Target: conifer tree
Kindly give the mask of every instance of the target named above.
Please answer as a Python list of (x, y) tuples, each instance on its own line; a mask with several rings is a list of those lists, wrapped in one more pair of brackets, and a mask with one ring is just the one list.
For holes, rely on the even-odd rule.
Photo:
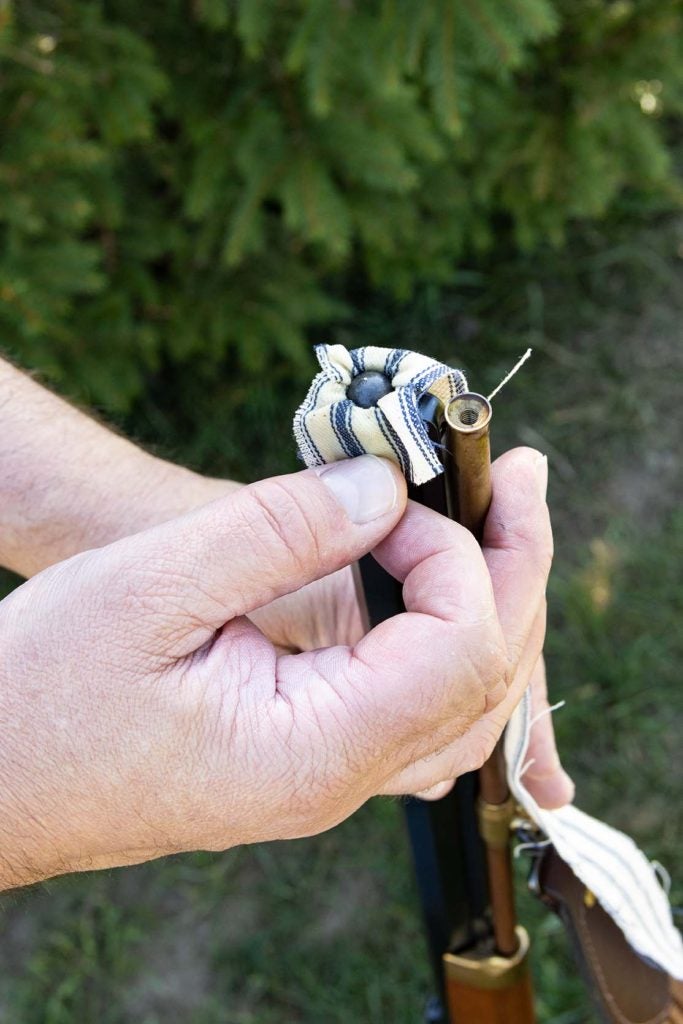
[(560, 241), (571, 220), (602, 217), (625, 189), (648, 192), (667, 204), (680, 201), (682, 191), (673, 169), (667, 132), (683, 101), (683, 38), (680, 0), (278, 0), (193, 0), (141, 5), (129, 0), (0, 0), (0, 336), (7, 347), (110, 407), (124, 410), (138, 394), (145, 376), (164, 360), (197, 365), (229, 361), (244, 380), (279, 362), (309, 368), (306, 333), (338, 315), (350, 271), (404, 299), (419, 281), (449, 282), (463, 254), (494, 245), (501, 233), (512, 232), (521, 247)]

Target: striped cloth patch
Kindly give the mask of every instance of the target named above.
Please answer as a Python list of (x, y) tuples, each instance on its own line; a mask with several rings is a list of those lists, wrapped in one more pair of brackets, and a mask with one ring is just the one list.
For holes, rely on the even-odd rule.
[[(446, 400), (469, 390), (463, 373), (418, 353), (400, 349), (389, 349), (370, 346), (349, 351), (342, 345), (318, 345), (315, 350), (321, 369), (314, 379), (305, 400), (294, 415), (294, 433), (300, 455), (307, 466), (312, 467), (369, 452), (392, 459), (413, 484), (422, 484), (443, 472), (443, 467), (427, 433), (418, 408), (419, 398), (430, 389)], [(371, 408), (361, 408), (347, 397), (347, 389), (353, 378), (364, 371), (379, 371), (388, 377), (394, 389)]]
[[(442, 465), (421, 421), (418, 405), (420, 396), (430, 389), (446, 400), (469, 389), (464, 374), (422, 355), (405, 350), (367, 347), (351, 351), (340, 345), (315, 347), (321, 368), (294, 419), (294, 431), (300, 454), (309, 468), (367, 452), (393, 459), (413, 483), (421, 484), (442, 472)], [(510, 789), (533, 822), (543, 831), (562, 857), (610, 915), (636, 951), (677, 979), (683, 980), (683, 941), (673, 923), (669, 902), (652, 865), (629, 837), (572, 806), (548, 812), (538, 806), (523, 783), (532, 722), (530, 714), (531, 698), (528, 690), (509, 721), (505, 736), (505, 753)], [(347, 389), (355, 375), (372, 369), (388, 375), (394, 390), (369, 409), (358, 408), (347, 396)]]

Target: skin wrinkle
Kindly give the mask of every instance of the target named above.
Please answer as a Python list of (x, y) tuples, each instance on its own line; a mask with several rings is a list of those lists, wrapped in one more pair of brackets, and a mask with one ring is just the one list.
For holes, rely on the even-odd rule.
[[(278, 738), (290, 755), (296, 751), (293, 740), (296, 726), (295, 713), (292, 701), (284, 688), (280, 688), (278, 684), (278, 668), (276, 668), (276, 676), (275, 680), (276, 690), (273, 700), (266, 707), (266, 713), (268, 714), (274, 730)], [(283, 717), (286, 721), (286, 727), (284, 733), (280, 721)]]
[[(425, 743), (417, 744), (411, 749), (393, 774), (394, 784), (400, 784), (402, 792), (414, 792), (414, 781), (408, 781), (409, 777), (405, 774), (410, 771), (426, 773), (430, 779), (436, 774), (436, 781), (440, 781), (449, 776), (449, 769), (440, 770), (435, 773), (433, 769), (438, 762), (443, 762), (447, 756), (452, 757), (447, 753), (455, 748), (459, 751), (459, 744), (466, 739), (469, 744), (469, 733), (472, 727), (472, 720), (465, 720), (459, 729), (454, 729), (452, 725), (433, 731), (427, 735), (429, 739), (429, 746), (438, 745), (438, 753), (425, 755)], [(427, 784), (420, 783), (420, 788)]]
[[(350, 772), (368, 783), (371, 764), (380, 764), (387, 756), (386, 751), (382, 749), (382, 737), (379, 732), (375, 715), (365, 709), (370, 706), (368, 702), (372, 697), (372, 691), (354, 681), (354, 675), (351, 665), (341, 685), (332, 677), (326, 680), (327, 687), (338, 699), (337, 706), (343, 708), (343, 714), (337, 713), (334, 708), (326, 708), (337, 726), (337, 736), (343, 747), (344, 760)], [(385, 735), (397, 732), (395, 723), (404, 718), (395, 712), (392, 716), (383, 708), (381, 713), (382, 731)], [(356, 699), (350, 706), (349, 699), (351, 693)], [(377, 707), (376, 702), (372, 700), (372, 708)], [(411, 715), (411, 722), (415, 718)]]
[[(287, 791), (292, 793), (291, 811), (296, 822), (295, 831), (307, 830), (319, 814), (324, 820), (329, 812), (327, 808), (329, 803), (336, 804), (338, 797), (333, 781), (337, 773), (333, 766), (334, 759), (324, 728), (317, 722), (316, 742), (304, 745), (293, 764), (288, 764), (282, 774), (287, 783)], [(316, 716), (315, 711), (312, 707), (308, 716), (309, 722), (315, 722)], [(301, 714), (301, 702), (297, 711)], [(342, 775), (342, 787), (344, 782)]]
[[(308, 742), (304, 743), (303, 748), (291, 741), (297, 726), (297, 717), (292, 706), (279, 690), (277, 700), (266, 703), (264, 711), (270, 721), (274, 723), (281, 718), (280, 709), (289, 717), (289, 723), (283, 736), (281, 724), (274, 724), (273, 728), (287, 756), (273, 758), (273, 743), (268, 743), (267, 757), (268, 770), (266, 774), (262, 774), (263, 790), (265, 794), (265, 803), (277, 805), (278, 801), (287, 801), (292, 791), (299, 800), (301, 793), (310, 794), (310, 781), (320, 769), (320, 764), (315, 761), (315, 746)], [(312, 759), (310, 777), (306, 780), (299, 781), (300, 770), (303, 763), (302, 752), (304, 756)], [(274, 834), (265, 832), (259, 835), (260, 839), (279, 838)], [(264, 721), (261, 714), (255, 726), (258, 730)], [(254, 732), (248, 745), (253, 748)]]
[[(219, 761), (229, 762), (231, 753), (239, 747), (240, 732), (249, 736), (248, 746), (253, 747), (253, 740), (258, 730), (251, 721), (240, 727), (240, 718), (249, 716), (249, 703), (243, 698), (253, 684), (254, 674), (272, 681), (267, 688), (275, 692), (275, 656), (267, 666), (259, 666), (258, 662), (263, 656), (263, 645), (256, 658), (250, 650), (245, 657), (241, 652), (238, 644), (233, 644), (231, 650), (226, 643), (226, 629), (240, 621), (235, 619), (221, 631), (221, 650), (217, 652), (217, 643), (213, 644), (211, 653), (213, 657), (204, 664), (206, 694), (210, 691), (212, 679), (216, 672), (231, 677), (231, 686), (219, 692), (219, 698), (215, 703), (214, 717), (209, 727), (205, 726), (200, 758), (209, 772), (217, 755)], [(206, 698), (199, 700), (199, 706), (206, 711), (211, 702)], [(269, 698), (266, 694), (265, 708)], [(226, 652), (229, 659), (226, 663)]]
[[(211, 749), (210, 741), (215, 726), (215, 735), (223, 735), (216, 722), (207, 725), (205, 721), (208, 715), (208, 709), (210, 705), (211, 681), (209, 674), (200, 670), (198, 679), (193, 679), (192, 658), (189, 663), (182, 668), (178, 683), (180, 687), (192, 689), (190, 714), (181, 716), (185, 722), (185, 729), (182, 735), (183, 741), (179, 745), (179, 750), (191, 752), (198, 764), (204, 762), (205, 766), (210, 767), (213, 759), (208, 755)], [(232, 718), (230, 733), (234, 730), (239, 703), (239, 685), (235, 694), (235, 713)], [(217, 718), (223, 714), (220, 705), (215, 712)], [(172, 680), (172, 673), (170, 673), (169, 686)]]
[(504, 716), (504, 722), (508, 719), (519, 702), (542, 652), (543, 639), (545, 635), (546, 616), (547, 608), (544, 594), (538, 606), (530, 627), (526, 645), (523, 651), (513, 679), (513, 683), (504, 699), (495, 711)]
[[(232, 665), (236, 665), (240, 688), (260, 701), (273, 699), (276, 691), (276, 675), (277, 653), (271, 643), (247, 615), (240, 615), (227, 622), (215, 633), (210, 653), (210, 667), (212, 671), (230, 675)], [(246, 661), (248, 665), (246, 671), (243, 666)]]
[[(464, 675), (468, 685), (461, 684), (448, 702), (448, 708), (440, 711), (436, 717), (428, 720), (427, 729), (431, 730), (436, 727), (444, 716), (448, 717), (453, 711), (451, 703), (455, 700), (459, 709), (465, 696), (469, 703), (476, 702), (476, 707), (467, 711), (464, 716), (469, 721), (481, 714), (489, 699), (481, 671), (472, 658), (462, 641), (457, 630), (450, 624), (437, 620), (445, 629), (446, 637), (454, 642), (450, 654), (445, 640), (438, 645), (441, 652), (439, 686), (442, 691), (449, 689), (455, 665), (460, 672), (463, 658), (468, 662)], [(401, 679), (402, 669), (402, 661), (396, 659), (396, 652), (391, 644), (379, 660), (385, 673), (389, 672)], [(424, 691), (427, 698), (424, 704), (413, 704), (412, 710), (415, 715), (424, 715), (432, 704), (436, 687), (433, 682), (430, 690)], [(392, 620), (395, 626), (402, 618), (411, 623), (422, 618), (434, 624), (434, 618), (419, 612), (406, 612)], [(363, 662), (364, 641), (354, 647), (354, 657)], [(408, 635), (417, 633), (420, 629), (406, 625)], [(366, 665), (368, 673), (374, 672), (371, 662)], [(387, 632), (392, 638), (394, 630), (392, 626)], [(499, 667), (499, 671), (505, 671), (502, 662)], [(481, 693), (481, 701), (477, 699)]]
[[(428, 789), (445, 781), (451, 782), (465, 772), (479, 770), (491, 754), (502, 730), (494, 726), (490, 732), (482, 724), (483, 734), (469, 737), (466, 751), (462, 750), (460, 745), (449, 742), (432, 758), (414, 758), (412, 764), (406, 764), (404, 768), (387, 782), (382, 792), (392, 795), (408, 792), (413, 793)], [(458, 740), (466, 738), (464, 733)]]
[[(377, 699), (372, 700), (374, 695), (373, 678), (377, 673), (377, 663), (381, 664), (383, 674), (389, 677), (385, 686), (389, 691), (393, 690), (392, 679), (401, 676), (401, 666), (393, 661), (393, 650), (389, 650), (391, 655), (370, 663), (362, 655), (362, 641), (350, 651), (350, 662), (346, 683), (356, 695), (358, 699), (354, 709), (354, 719), (356, 721), (361, 709), (371, 698), (373, 706), (378, 708), (385, 726), (390, 722), (395, 729), (398, 723), (400, 734), (406, 729), (413, 732), (415, 720), (422, 715), (424, 705), (433, 703), (431, 696), (422, 703), (415, 700), (404, 711), (400, 701), (393, 700), (388, 705), (383, 690), (379, 693)], [(355, 681), (360, 676), (361, 682)]]
[[(472, 721), (472, 717), (468, 715), (459, 716), (455, 715), (447, 716), (447, 724), (444, 724), (444, 716), (442, 712), (427, 721), (423, 726), (420, 740), (409, 745), (407, 750), (404, 749), (398, 767), (399, 771), (409, 763), (418, 759), (424, 755), (425, 741), (432, 745), (436, 737), (445, 733), (447, 737), (442, 746), (447, 746), (452, 742), (454, 730), (458, 721), (463, 722), (457, 734), (464, 734)], [(415, 733), (415, 719), (424, 718), (424, 713), (420, 706), (412, 705), (402, 713), (399, 708), (394, 709), (392, 715), (383, 707), (382, 718), (386, 728), (387, 723), (391, 723), (391, 728), (399, 737)], [(428, 691), (424, 691), (425, 703), (432, 703), (433, 696)], [(395, 774), (396, 768), (390, 773)]]
[[(340, 753), (342, 761), (346, 766), (348, 772), (367, 781), (368, 769), (357, 750), (358, 744), (351, 741), (349, 728), (350, 716), (346, 706), (349, 689), (359, 694), (359, 689), (355, 688), (351, 678), (352, 673), (348, 670), (343, 673), (343, 682), (338, 685), (334, 677), (325, 675), (321, 663), (322, 657), (331, 652), (313, 652), (313, 659), (307, 659), (309, 671), (313, 671), (315, 681), (308, 685), (301, 695), (310, 711), (310, 718), (326, 745), (326, 727), (318, 711), (318, 705), (324, 703), (325, 713), (338, 728), (330, 731), (336, 736), (336, 745), (341, 748)], [(362, 721), (365, 732), (371, 735), (373, 731), (368, 729), (369, 720), (362, 714), (363, 698), (354, 706), (353, 723), (353, 731), (358, 732), (358, 722)], [(313, 758), (312, 771), (314, 776), (319, 769), (315, 767), (315, 744), (309, 744), (307, 748)], [(324, 692), (336, 699), (331, 705), (328, 699), (324, 701), (320, 698)], [(297, 704), (297, 713), (301, 716), (301, 700)], [(341, 706), (344, 710), (342, 715), (338, 715), (336, 709)], [(336, 653), (340, 652), (342, 648), (337, 648)], [(351, 651), (345, 651), (350, 657)], [(364, 690), (361, 696), (365, 698)]]
[[(317, 489), (313, 501), (302, 501), (298, 494), (293, 492), (289, 483), (284, 479), (275, 477), (271, 482), (271, 486), (285, 495), (285, 508), (289, 514), (285, 519), (285, 524), (289, 524), (291, 518), (298, 527), (301, 523), (305, 527), (301, 532), (295, 531), (294, 540), (287, 544), (287, 538), (283, 538), (287, 551), (293, 558), (298, 571), (295, 575), (299, 578), (310, 575), (319, 565), (329, 562), (329, 556), (323, 547), (324, 537), (321, 533), (320, 524), (320, 512), (331, 503), (329, 497)], [(300, 566), (296, 561), (302, 550), (307, 551), (307, 561)], [(317, 515), (311, 515), (311, 508), (316, 510)], [(265, 498), (259, 498), (265, 507)], [(339, 512), (335, 502), (335, 512)], [(282, 525), (275, 517), (277, 525)]]
[[(257, 508), (257, 515), (248, 523), (252, 528), (255, 521), (258, 525), (255, 534), (262, 549), (267, 555), (274, 571), (284, 578), (291, 574), (292, 578), (314, 577), (314, 569), (323, 562), (318, 532), (315, 528), (313, 519), (308, 517), (303, 507), (293, 500), (289, 491), (277, 479), (269, 481), (269, 488), (285, 495), (284, 507), (276, 505), (279, 514), (274, 513), (267, 503), (266, 494), (262, 497), (258, 491), (244, 491), (243, 496), (248, 495)], [(282, 563), (281, 552), (282, 547), (286, 553), (286, 559), (291, 565), (290, 573), (282, 572)], [(274, 546), (264, 538), (262, 530), (265, 525), (269, 529), (276, 542)], [(290, 528), (293, 521), (294, 529)]]
[[(336, 706), (325, 702), (325, 714), (330, 717), (336, 729), (331, 730), (335, 736), (335, 745), (347, 773), (353, 777), (365, 778), (369, 775), (368, 754), (368, 740), (376, 732), (367, 716), (363, 714), (363, 703), (358, 703), (354, 706), (353, 729), (349, 729), (350, 717), (345, 698), (348, 694), (348, 680), (344, 679), (344, 695), (342, 695), (333, 680), (325, 680), (326, 689), (336, 698)], [(356, 726), (361, 723), (361, 730)], [(359, 731), (362, 737), (359, 742)], [(323, 727), (319, 721), (319, 728)], [(314, 706), (315, 700), (311, 699)], [(341, 708), (341, 713), (336, 710)]]
[[(483, 542), (485, 555), (487, 551), (493, 554), (502, 553), (506, 556), (522, 554), (530, 560), (526, 563), (534, 565), (538, 575), (545, 578), (549, 573), (554, 552), (552, 543), (534, 550), (533, 555), (528, 553), (529, 541), (531, 537), (528, 523), (524, 522), (521, 530), (515, 524), (505, 523), (499, 520), (494, 520), (490, 528), (487, 521)], [(545, 511), (545, 519), (549, 518), (546, 506)]]
[[(427, 788), (444, 781), (452, 781), (465, 771), (477, 771), (492, 754), (501, 734), (504, 724), (489, 715), (488, 719), (477, 722), (475, 728), (470, 728), (468, 736), (464, 734), (454, 743), (447, 744), (438, 757), (431, 762), (426, 762), (424, 758), (414, 764), (403, 776), (396, 779), (393, 783), (410, 787), (408, 792), (414, 792), (414, 787)], [(468, 743), (462, 743), (466, 738)]]
[[(224, 616), (226, 621), (233, 616), (227, 614), (223, 602), (203, 586), (193, 571), (181, 572), (176, 564), (154, 565), (147, 569), (141, 560), (135, 558), (129, 565), (123, 564), (118, 578), (121, 590), (110, 595), (117, 605), (122, 601), (125, 608), (129, 603), (132, 610), (150, 611), (154, 618), (172, 619), (176, 616), (185, 623), (184, 635), (191, 631), (193, 615), (183, 608), (186, 603), (181, 596), (184, 590), (191, 587), (207, 603), (215, 608), (215, 617)], [(196, 618), (196, 629), (206, 629), (205, 616)]]
[[(521, 697), (521, 689), (520, 684), (516, 682), (511, 689), (514, 703), (506, 698), (507, 704), (502, 710), (501, 706), (474, 724), (470, 732), (470, 742), (483, 744), (482, 750), (486, 751), (491, 743), (491, 737), (494, 736), (494, 743), (501, 734), (513, 708)], [(522, 678), (524, 685), (531, 669), (522, 665), (518, 670), (517, 676)], [(544, 613), (544, 602), (542, 602), (541, 608), (537, 614), (533, 629), (538, 632), (538, 623), (543, 621)], [(493, 727), (493, 735), (487, 732), (489, 724)], [(464, 770), (472, 770), (468, 763)], [(424, 785), (429, 785), (429, 781), (425, 781)], [(532, 655), (534, 659), (538, 656)], [(448, 773), (444, 769), (444, 774)]]

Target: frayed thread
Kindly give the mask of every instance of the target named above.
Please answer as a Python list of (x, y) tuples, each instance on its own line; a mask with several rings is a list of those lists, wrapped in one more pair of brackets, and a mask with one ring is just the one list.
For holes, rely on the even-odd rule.
[(532, 349), (528, 348), (522, 357), (517, 362), (511, 370), (490, 394), (488, 398), (489, 403), (516, 374), (522, 366), (530, 357), (532, 353)]

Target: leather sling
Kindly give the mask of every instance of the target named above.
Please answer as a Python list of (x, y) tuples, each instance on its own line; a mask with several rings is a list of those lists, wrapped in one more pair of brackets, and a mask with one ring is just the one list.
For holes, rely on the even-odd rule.
[(538, 895), (562, 920), (570, 937), (579, 966), (601, 1020), (608, 1024), (683, 1024), (683, 984), (669, 978), (667, 974), (643, 960), (632, 949), (615, 923), (551, 846), (540, 854), (536, 886)]

